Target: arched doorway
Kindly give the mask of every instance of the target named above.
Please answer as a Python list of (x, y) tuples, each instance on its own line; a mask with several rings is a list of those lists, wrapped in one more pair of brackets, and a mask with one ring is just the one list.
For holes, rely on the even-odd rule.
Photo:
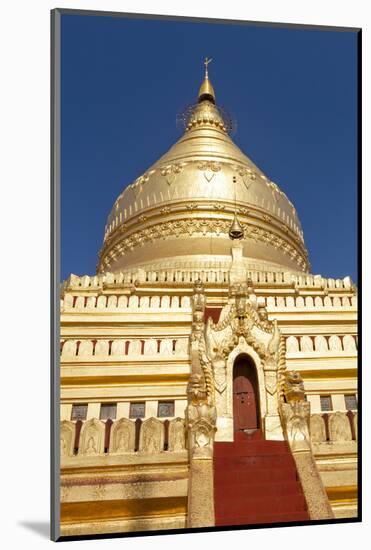
[(256, 368), (252, 359), (246, 354), (241, 354), (235, 359), (233, 370), (233, 402), (234, 432), (246, 430), (252, 431), (260, 428), (259, 401), (258, 385)]

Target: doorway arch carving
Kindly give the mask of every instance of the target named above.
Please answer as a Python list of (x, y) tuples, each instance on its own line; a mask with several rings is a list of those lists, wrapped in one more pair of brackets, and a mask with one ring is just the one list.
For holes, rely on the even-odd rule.
[(279, 397), (285, 364), (285, 345), (276, 321), (269, 321), (265, 307), (258, 307), (256, 297), (250, 287), (246, 290), (239, 286), (235, 289), (231, 287), (231, 297), (222, 309), (218, 323), (214, 323), (210, 316), (205, 323), (204, 312), (197, 309), (196, 293), (194, 301), (194, 318), (191, 341), (192, 372), (201, 372), (210, 404), (215, 405), (217, 412), (217, 424), (216, 441), (234, 441), (233, 387), (233, 368), (238, 355), (248, 356), (256, 368), (256, 377), (257, 415), (261, 419), (260, 426), (266, 439), (283, 439), (281, 420), (279, 414)]

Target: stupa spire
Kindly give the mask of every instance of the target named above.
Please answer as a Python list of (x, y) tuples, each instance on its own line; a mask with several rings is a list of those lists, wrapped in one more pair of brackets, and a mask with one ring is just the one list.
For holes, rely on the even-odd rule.
[(210, 62), (212, 62), (213, 59), (210, 59), (206, 57), (204, 61), (205, 69), (205, 78), (208, 78), (208, 66)]
[(209, 79), (208, 74), (208, 65), (213, 60), (206, 57), (204, 61), (205, 70), (205, 74), (203, 82), (201, 85), (198, 96), (198, 101), (199, 103), (205, 100), (211, 101), (214, 105), (216, 101), (215, 94), (212, 84)]

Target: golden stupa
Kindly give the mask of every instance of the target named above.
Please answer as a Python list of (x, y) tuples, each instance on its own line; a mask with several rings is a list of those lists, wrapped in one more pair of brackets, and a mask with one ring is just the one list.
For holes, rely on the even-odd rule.
[(236, 146), (229, 135), (221, 110), (217, 107), (214, 89), (209, 78), (207, 67), (210, 60), (205, 60), (205, 75), (198, 94), (198, 101), (187, 120), (184, 135), (154, 164), (123, 191), (116, 201), (107, 221), (104, 242), (98, 266), (98, 272), (110, 271), (116, 272), (129, 267), (204, 268), (213, 267), (228, 268), (231, 261), (229, 231), (234, 215), (238, 214), (244, 236), (243, 252), (246, 269), (267, 269), (281, 272), (283, 267), (296, 272), (308, 272), (309, 265), (301, 227), (295, 208), (284, 193)]
[(352, 518), (358, 517), (357, 461), (358, 429), (357, 396), (357, 290), (350, 278), (336, 279), (310, 273), (300, 222), (288, 197), (230, 140), (228, 119), (218, 106), (205, 59), (205, 73), (196, 104), (187, 113), (184, 135), (146, 172), (123, 190), (109, 216), (96, 274), (79, 276), (71, 274), (61, 287), (60, 350), (60, 532), (65, 537), (234, 525), (271, 524)]

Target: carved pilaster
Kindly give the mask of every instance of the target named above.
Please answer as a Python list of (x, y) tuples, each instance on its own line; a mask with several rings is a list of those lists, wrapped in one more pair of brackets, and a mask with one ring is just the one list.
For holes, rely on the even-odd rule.
[(205, 321), (204, 317), (206, 300), (202, 283), (199, 279), (195, 284), (192, 301), (193, 313), (193, 318), (191, 340), (191, 374), (187, 390), (188, 404), (185, 416), (190, 465), (188, 493), (188, 514), (187, 523), (188, 527), (203, 527), (215, 525), (214, 510), (213, 462), (213, 452), (214, 436), (216, 429), (216, 409), (214, 405), (214, 381), (211, 363), (206, 351), (205, 332)]
[(239, 283), (246, 283), (247, 272), (243, 256), (243, 243), (239, 241), (233, 241), (231, 250), (232, 258), (232, 262), (229, 275), (230, 284)]
[(204, 292), (204, 288), (201, 280), (196, 280), (194, 288), (194, 293), (192, 299), (193, 318), (192, 327), (190, 351), (191, 359), (191, 370), (192, 374), (198, 374), (205, 385), (209, 403), (214, 404), (214, 383), (211, 365), (206, 353), (205, 332), (205, 321), (204, 317), (206, 301)]
[(205, 300), (204, 289), (201, 280), (196, 280), (194, 288), (194, 293), (192, 297), (192, 328), (190, 349), (192, 369), (192, 373), (203, 375), (203, 373), (199, 358), (199, 344), (203, 337), (204, 325)]
[(206, 389), (199, 374), (192, 374), (187, 388), (188, 404), (186, 411), (186, 425), (188, 437), (188, 444), (190, 463), (190, 471), (188, 495), (188, 527), (200, 527), (213, 526), (215, 522), (214, 515), (213, 457), (214, 436), (216, 429), (216, 407), (209, 404)]
[(194, 459), (191, 464), (191, 469), (189, 483), (188, 508), (187, 527), (191, 528), (204, 527), (211, 527), (215, 525), (214, 510), (214, 497), (213, 474), (213, 459)]

